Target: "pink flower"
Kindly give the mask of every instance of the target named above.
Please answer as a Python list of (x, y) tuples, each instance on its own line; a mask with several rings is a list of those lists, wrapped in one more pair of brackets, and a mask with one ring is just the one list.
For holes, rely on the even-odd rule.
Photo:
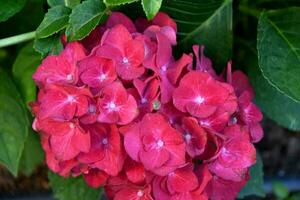
[(102, 89), (105, 85), (106, 86), (114, 81), (117, 77), (115, 70), (115, 68), (114, 63), (110, 60), (95, 56), (82, 60), (79, 64), (79, 68), (80, 67), (82, 72), (80, 76), (82, 82), (92, 88)]
[(144, 58), (144, 46), (142, 41), (133, 39), (128, 30), (123, 25), (119, 24), (108, 30), (104, 34), (102, 38), (101, 47), (96, 51), (96, 55), (107, 58), (111, 59), (116, 62), (116, 69), (117, 73), (122, 79), (129, 80), (140, 77), (145, 71), (144, 67), (141, 65)]
[(263, 136), (263, 131), (259, 123), (262, 120), (263, 116), (261, 112), (258, 107), (254, 104), (252, 102), (251, 96), (250, 92), (246, 91), (241, 94), (241, 95), (238, 100), (239, 104), (239, 112), (238, 119), (240, 119), (244, 124), (248, 125), (250, 131), (252, 142), (257, 142), (261, 140)]
[(101, 95), (98, 100), (97, 106), (99, 110), (100, 114), (99, 113), (98, 120), (99, 122), (110, 123), (116, 123), (122, 125), (130, 123), (133, 119), (137, 116), (138, 112), (136, 101), (132, 95), (128, 94), (126, 90), (120, 82), (115, 82), (111, 84), (102, 89)]
[(233, 138), (226, 141), (224, 145), (220, 150), (220, 152), (216, 160), (209, 164), (209, 168), (211, 172), (224, 179), (238, 182), (244, 179), (249, 167), (256, 163), (256, 152), (254, 147), (249, 141), (238, 138)]
[(108, 28), (112, 28), (117, 25), (120, 24), (121, 24), (126, 27), (127, 30), (131, 33), (135, 33), (136, 31), (135, 25), (133, 23), (127, 16), (120, 12), (112, 12), (112, 13), (109, 17), (106, 23), (106, 27)]
[(139, 107), (141, 111), (141, 114), (145, 114), (147, 112), (151, 112), (156, 108), (154, 104), (157, 102), (158, 102), (159, 92), (159, 80), (154, 77), (149, 77), (149, 78), (143, 81), (139, 79), (135, 79), (133, 82), (133, 84), (135, 87), (139, 96)]
[(239, 191), (244, 187), (249, 178), (248, 172), (242, 181), (238, 182), (237, 182), (225, 180), (216, 176), (213, 176), (206, 189), (206, 191), (211, 200), (235, 200)]
[(121, 145), (121, 139), (117, 128), (115, 125), (111, 125), (96, 123), (97, 124), (83, 126), (91, 135), (91, 148), (89, 152), (83, 153), (79, 155), (78, 160), (82, 163), (88, 164), (92, 167), (100, 170), (110, 175), (115, 176), (121, 171), (125, 158), (123, 147)]
[(218, 75), (217, 77), (215, 70), (213, 68), (211, 60), (204, 55), (204, 51), (205, 47), (203, 46), (200, 47), (201, 48), (200, 53), (200, 57), (199, 55), (199, 45), (193, 45), (193, 50), (196, 57), (196, 69), (197, 71), (206, 72), (210, 74), (214, 79), (218, 79)]
[(78, 70), (76, 64), (77, 62), (85, 57), (85, 50), (80, 43), (74, 42), (67, 45), (65, 49), (62, 51), (60, 55), (56, 56), (48, 56), (42, 63), (38, 68), (36, 72), (33, 74), (33, 78), (38, 86), (43, 87), (49, 84), (53, 83), (66, 84), (70, 84), (75, 85), (78, 80)]
[(183, 117), (182, 120), (183, 137), (185, 141), (186, 145), (186, 150), (189, 155), (193, 158), (200, 155), (204, 152), (207, 140), (207, 134), (205, 130), (200, 126), (199, 126), (197, 121), (195, 118), (187, 117)]
[(87, 174), (84, 174), (84, 179), (89, 186), (95, 188), (99, 188), (99, 187), (104, 185), (108, 177), (108, 174), (100, 170), (96, 169), (90, 169)]
[(142, 163), (146, 169), (160, 175), (165, 175), (172, 171), (181, 165), (185, 163), (185, 147), (184, 142), (180, 134), (168, 124), (166, 120), (162, 115), (158, 114), (146, 114), (141, 122), (135, 126), (125, 134), (124, 141), (125, 150), (132, 159)]
[(249, 169), (256, 161), (256, 152), (252, 143), (257, 142), (262, 138), (263, 132), (260, 123), (263, 114), (253, 103), (254, 93), (246, 75), (239, 70), (231, 74), (231, 62), (228, 63), (227, 76), (217, 74), (210, 59), (204, 55), (204, 46), (193, 45), (194, 57), (192, 53), (183, 54), (178, 60), (174, 59), (172, 49), (177, 42), (176, 37), (177, 26), (174, 20), (164, 13), (160, 12), (151, 21), (141, 18), (134, 23), (121, 12), (112, 12), (105, 24), (99, 25), (85, 38), (79, 42), (68, 43), (65, 34), (60, 38), (65, 48), (58, 56), (48, 56), (38, 68), (33, 77), (39, 89), (37, 101), (29, 103), (35, 118), (32, 125), (33, 129), (39, 133), (49, 169), (62, 176), (83, 176), (86, 183), (93, 188), (104, 187), (108, 199), (123, 200), (210, 200), (234, 199), (249, 178)]
[[(230, 96), (230, 90), (231, 86), (224, 83), (221, 83), (213, 79), (208, 73), (202, 72), (189, 72), (181, 79), (179, 87), (175, 89), (173, 96), (173, 102), (176, 108), (183, 112), (187, 112), (193, 116), (200, 118), (206, 118), (210, 116), (216, 112), (218, 108), (221, 108), (223, 104), (228, 103), (226, 102)], [(235, 104), (234, 104), (231, 110), (235, 110)]]
[(90, 134), (84, 131), (80, 126), (77, 120), (71, 122), (61, 121), (57, 121), (49, 119), (45, 119), (47, 120), (42, 120), (38, 122), (37, 130), (42, 132), (47, 135), (49, 135), (49, 142), (51, 151), (54, 155), (56, 159), (60, 161), (64, 161), (69, 160), (76, 157), (80, 152), (89, 152), (91, 144)]
[(40, 101), (39, 116), (42, 119), (49, 117), (58, 119), (69, 120), (75, 116), (79, 117), (87, 113), (88, 107), (88, 102), (90, 97), (92, 96), (88, 89), (82, 87), (78, 88), (77, 87), (69, 86), (50, 85), (45, 89), (43, 97), (38, 101)]
[(125, 200), (123, 199), (130, 200), (153, 200), (152, 196), (151, 195), (151, 187), (152, 186), (148, 185), (144, 187), (130, 187), (122, 189), (115, 194), (114, 200)]

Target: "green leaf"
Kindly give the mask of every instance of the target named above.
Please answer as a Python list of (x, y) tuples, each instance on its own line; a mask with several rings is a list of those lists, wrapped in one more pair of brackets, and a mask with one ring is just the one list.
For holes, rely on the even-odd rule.
[(105, 5), (99, 0), (87, 0), (82, 3), (78, 5), (73, 9), (71, 15), (70, 14), (69, 26), (67, 27), (66, 34), (69, 41), (78, 40), (82, 39), (90, 33), (97, 25), (105, 20), (107, 16), (107, 11)]
[(12, 70), (14, 79), (17, 84), (17, 85), (26, 105), (28, 106), (28, 103), (35, 100), (36, 98), (36, 87), (34, 82), (32, 78), (32, 75), (40, 63), (40, 56), (33, 48), (33, 43), (29, 43), (29, 44), (22, 48), (19, 53), (13, 65)]
[(27, 176), (29, 176), (35, 171), (37, 167), (43, 163), (44, 159), (44, 153), (41, 146), (40, 141), (38, 134), (33, 131), (31, 127), (32, 126), (29, 126), (28, 135), (27, 139), (26, 139), (24, 148), (20, 163), (20, 167), (19, 168), (21, 172)]
[(24, 147), (24, 143), (27, 137), (29, 124), (25, 108), (24, 108), (20, 94), (18, 92), (16, 87), (6, 72), (2, 69), (0, 69), (0, 162), (2, 162), (14, 176), (17, 176), (19, 163), (22, 153)]
[(278, 181), (277, 181), (273, 183), (272, 186), (273, 191), (274, 195), (278, 198), (276, 199), (283, 199), (287, 198), (289, 194), (289, 190), (288, 189), (282, 182)]
[(149, 21), (150, 20), (156, 15), (160, 8), (162, 3), (162, 0), (144, 0), (140, 1), (142, 2), (143, 9)]
[(44, 38), (54, 34), (65, 28), (68, 25), (69, 15), (71, 11), (72, 10), (64, 6), (59, 5), (49, 9), (40, 25), (37, 29), (36, 32), (37, 37), (40, 38)]
[(103, 0), (106, 5), (110, 6), (114, 6), (126, 4), (136, 2), (140, 0)]
[(274, 11), (263, 12), (259, 19), (257, 41), (258, 57), (259, 65), (265, 78), (276, 88), (288, 96), (299, 102), (300, 102), (300, 51), (300, 8), (295, 7)]
[(48, 5), (51, 7), (58, 6), (56, 5), (61, 5), (66, 6), (70, 8), (74, 8), (76, 5), (80, 4), (80, 1), (82, 0), (47, 0)]
[(48, 55), (48, 54), (55, 55), (59, 54), (62, 49), (63, 51), (63, 46), (60, 39), (60, 35), (59, 34), (46, 38), (40, 39), (36, 39), (34, 42), (34, 49), (42, 55), (42, 57), (44, 57)]
[(7, 37), (25, 33), (30, 32), (36, 29), (42, 21), (45, 14), (44, 11), (44, 6), (42, 0), (27, 0), (27, 2), (23, 9), (18, 13), (6, 21), (1, 23), (0, 24), (0, 38), (5, 38)]
[(50, 183), (50, 185), (53, 191), (55, 198), (59, 199), (60, 200), (99, 200), (102, 194), (101, 190), (92, 188), (87, 185), (84, 180), (83, 177), (71, 178), (65, 178), (53, 173), (49, 171), (48, 176)]
[(167, 13), (177, 22), (178, 28), (178, 45), (176, 50), (179, 52), (185, 51), (186, 52), (191, 52), (193, 43), (207, 46), (205, 50), (207, 54), (219, 68), (223, 69), (226, 65), (227, 61), (231, 58), (232, 48), (232, 0), (168, 0), (163, 2), (161, 10)]
[(65, 1), (63, 0), (47, 0), (48, 5), (51, 7), (57, 6), (60, 5), (65, 5)]
[(238, 198), (243, 198), (247, 196), (253, 195), (261, 197), (265, 197), (266, 194), (263, 188), (263, 165), (261, 156), (258, 153), (257, 155), (257, 160), (255, 165), (250, 168), (250, 179), (247, 183), (238, 194)]
[(1, 0), (0, 13), (0, 22), (6, 21), (8, 19), (17, 13), (25, 6), (26, 2), (26, 0)]
[(288, 97), (278, 90), (267, 81), (263, 76), (257, 64), (257, 57), (248, 55), (248, 59), (249, 63), (248, 72), (252, 86), (254, 87), (255, 95), (256, 93), (255, 100), (256, 104), (261, 108), (265, 115), (277, 122), (279, 124), (289, 129), (294, 130), (300, 130), (300, 103), (295, 101)]

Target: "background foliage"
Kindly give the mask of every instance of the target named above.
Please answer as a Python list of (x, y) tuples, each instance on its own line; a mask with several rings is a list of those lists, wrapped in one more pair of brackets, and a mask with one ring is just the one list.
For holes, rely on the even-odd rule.
[[(15, 177), (19, 173), (30, 175), (43, 161), (43, 155), (37, 134), (31, 129), (32, 117), (28, 108), (28, 103), (36, 98), (36, 88), (31, 78), (32, 74), (45, 56), (59, 53), (63, 48), (60, 39), (64, 33), (69, 41), (80, 40), (86, 36), (98, 25), (104, 22), (111, 11), (116, 10), (122, 10), (133, 18), (143, 15), (151, 20), (159, 10), (167, 13), (178, 23), (178, 45), (176, 49), (177, 53), (190, 52), (193, 44), (201, 44), (206, 46), (205, 52), (214, 62), (215, 67), (221, 72), (224, 68), (228, 60), (233, 59), (234, 67), (246, 71), (256, 92), (256, 102), (263, 111), (265, 115), (284, 127), (295, 131), (300, 129), (300, 2), (295, 0), (257, 0), (253, 1), (247, 0), (234, 1), (230, 0), (109, 0), (46, 0), (0, 0), (0, 39), (0, 48), (0, 160), (11, 172)], [(60, 199), (98, 199), (101, 191), (88, 188), (83, 182), (81, 177), (77, 178), (64, 179), (50, 172), (49, 179), (56, 197)], [(250, 174), (252, 178), (239, 195), (240, 199), (249, 195), (265, 196), (262, 189), (263, 181), (262, 162), (259, 158), (257, 164), (251, 168)], [(18, 34), (22, 34), (12, 38), (7, 38)], [(13, 47), (9, 45), (19, 43)], [(31, 33), (23, 35), (26, 31)], [(19, 42), (31, 41), (27, 43)]]

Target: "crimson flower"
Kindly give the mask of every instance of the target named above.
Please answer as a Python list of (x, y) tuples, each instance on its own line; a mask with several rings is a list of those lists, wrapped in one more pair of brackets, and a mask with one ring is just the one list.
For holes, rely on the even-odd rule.
[(96, 55), (110, 59), (116, 62), (116, 70), (119, 76), (123, 79), (127, 80), (131, 80), (140, 76), (144, 73), (145, 70), (143, 66), (141, 65), (144, 57), (144, 46), (142, 41), (133, 39), (129, 32), (125, 26), (119, 24), (110, 29), (107, 30), (104, 34), (101, 41), (102, 45), (97, 51), (96, 49)]
[[(216, 112), (218, 108), (221, 108), (230, 98), (231, 86), (227, 84), (221, 83), (213, 79), (208, 73), (195, 71), (187, 74), (181, 79), (179, 87), (175, 89), (173, 96), (173, 102), (176, 108), (183, 112), (187, 112), (193, 116), (200, 118), (206, 118), (210, 116)], [(235, 110), (236, 106), (235, 102), (227, 109), (231, 110)]]
[(127, 93), (126, 89), (124, 88), (120, 82), (114, 82), (104, 88), (98, 100), (97, 105), (98, 108), (100, 113), (98, 117), (98, 121), (100, 122), (109, 123), (115, 123), (123, 125), (129, 123), (136, 117), (138, 113), (137, 104), (133, 96)]
[(172, 171), (185, 162), (185, 145), (180, 133), (170, 126), (162, 115), (158, 114), (146, 114), (140, 123), (135, 125), (132, 129), (127, 132), (124, 137), (124, 143), (125, 149), (129, 156), (134, 160), (143, 163), (145, 169), (149, 170), (157, 174), (161, 175), (165, 175)]

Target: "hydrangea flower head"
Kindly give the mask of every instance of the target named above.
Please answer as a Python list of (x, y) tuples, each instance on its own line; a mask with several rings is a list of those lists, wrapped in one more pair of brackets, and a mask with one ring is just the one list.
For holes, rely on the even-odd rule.
[(46, 154), (46, 163), (51, 170), (65, 177), (72, 176), (83, 176), (87, 184), (92, 188), (104, 187), (108, 199), (121, 200), (215, 200), (233, 200), (249, 178), (249, 168), (256, 163), (256, 153), (253, 143), (260, 141), (263, 136), (263, 131), (260, 125), (263, 116), (258, 107), (253, 103), (254, 93), (246, 75), (240, 71), (231, 72), (231, 62), (228, 63), (227, 74), (218, 75), (213, 68), (213, 61), (204, 55), (205, 46), (193, 45), (193, 54), (184, 54), (178, 59), (174, 59), (172, 47), (177, 44), (176, 38), (177, 26), (174, 20), (164, 13), (160, 12), (150, 21), (139, 17), (134, 23), (126, 16), (119, 12), (113, 12), (105, 24), (100, 25), (83, 40), (69, 43), (64, 39), (65, 49), (58, 55), (47, 56), (32, 76), (39, 88), (38, 99), (30, 104), (34, 115), (33, 129), (40, 133), (42, 146)]

